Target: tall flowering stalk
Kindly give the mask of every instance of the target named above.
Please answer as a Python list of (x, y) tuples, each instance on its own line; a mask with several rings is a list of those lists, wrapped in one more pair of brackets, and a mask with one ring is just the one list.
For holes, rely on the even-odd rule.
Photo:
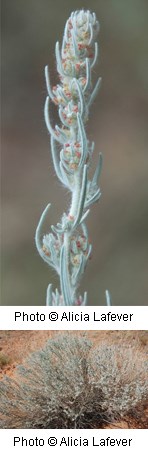
[[(77, 291), (81, 277), (85, 269), (87, 261), (90, 257), (92, 247), (89, 241), (85, 220), (90, 210), (90, 206), (100, 198), (101, 193), (97, 183), (100, 175), (102, 164), (102, 155), (99, 153), (98, 164), (92, 180), (88, 179), (88, 174), (94, 149), (94, 143), (90, 143), (86, 136), (85, 125), (89, 116), (89, 110), (100, 86), (101, 78), (99, 78), (94, 88), (92, 86), (92, 71), (98, 56), (98, 45), (95, 41), (99, 30), (99, 24), (94, 13), (82, 10), (72, 13), (65, 26), (62, 49), (57, 41), (55, 50), (57, 67), (60, 83), (51, 88), (48, 67), (45, 67), (45, 75), (48, 94), (45, 104), (45, 120), (47, 128), (51, 136), (51, 151), (55, 171), (59, 179), (71, 193), (71, 204), (68, 212), (63, 214), (60, 223), (51, 227), (52, 232), (42, 236), (42, 227), (51, 204), (45, 208), (38, 225), (36, 232), (36, 245), (39, 253), (45, 262), (56, 270), (60, 278), (60, 294), (57, 290), (52, 293), (52, 284), (47, 287), (46, 305), (87, 305), (87, 293), (85, 292), (83, 297), (78, 295)], [(61, 125), (52, 127), (49, 114), (50, 100), (57, 106)], [(109, 296), (106, 292), (107, 304), (109, 304)]]

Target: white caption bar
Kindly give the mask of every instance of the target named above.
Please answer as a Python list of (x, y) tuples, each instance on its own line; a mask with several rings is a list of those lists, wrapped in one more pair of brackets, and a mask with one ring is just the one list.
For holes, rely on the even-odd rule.
[(31, 430), (14, 430), (0, 430), (0, 435), (1, 449), (5, 455), (11, 455), (11, 457), (30, 456), (59, 456), (82, 456), (86, 457), (91, 455), (96, 456), (103, 456), (116, 457), (140, 455), (147, 447), (147, 430), (120, 429), (111, 429), (105, 430), (101, 429), (95, 430), (90, 429), (82, 430)]
[(84, 307), (75, 306), (61, 307), (44, 307), (36, 306), (14, 307), (16, 306), (8, 307), (1, 306), (0, 311), (0, 330), (103, 330), (107, 329), (116, 330), (147, 330), (148, 314), (148, 307), (143, 306), (139, 307), (133, 306), (129, 307), (125, 306), (117, 307), (114, 306), (110, 307), (101, 306), (103, 307), (90, 306)]

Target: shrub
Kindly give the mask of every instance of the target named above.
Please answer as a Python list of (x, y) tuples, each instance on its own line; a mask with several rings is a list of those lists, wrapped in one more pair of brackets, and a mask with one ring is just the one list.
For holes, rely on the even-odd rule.
[(95, 426), (102, 427), (104, 422), (108, 422), (120, 418), (141, 401), (146, 400), (146, 364), (144, 360), (139, 361), (138, 357), (132, 349), (114, 346), (109, 347), (105, 344), (98, 346), (94, 351), (89, 340), (82, 336), (77, 337), (68, 333), (48, 341), (44, 349), (38, 351), (30, 356), (24, 365), (17, 368), (15, 378), (11, 379), (6, 376), (0, 384), (0, 411), (1, 415), (0, 422), (0, 428), (39, 428), (43, 429), (74, 428), (91, 428)]
[(0, 368), (2, 368), (10, 363), (10, 358), (6, 355), (4, 353), (0, 353)]

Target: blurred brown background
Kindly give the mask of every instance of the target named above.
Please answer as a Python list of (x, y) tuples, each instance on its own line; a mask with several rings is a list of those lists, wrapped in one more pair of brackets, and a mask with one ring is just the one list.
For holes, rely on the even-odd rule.
[[(88, 290), (90, 305), (105, 305), (104, 291), (107, 287), (110, 291), (114, 305), (148, 305), (148, 195), (147, 116), (148, 88), (147, 43), (148, 1), (144, 0), (93, 0), (89, 1), (55, 0), (2, 0), (2, 69), (3, 73), (2, 86), (2, 144), (3, 148), (2, 159), (2, 290), (1, 305), (45, 305), (45, 298), (47, 283), (52, 282), (54, 286), (58, 284), (56, 276), (40, 258), (34, 244), (34, 234), (40, 215), (48, 202), (52, 203), (49, 218), (49, 225), (58, 222), (63, 211), (67, 209), (70, 197), (60, 184), (55, 176), (50, 155), (49, 137), (44, 123), (43, 109), (46, 92), (44, 77), (44, 65), (49, 64), (53, 85), (57, 82), (55, 63), (54, 48), (56, 40), (61, 40), (65, 23), (72, 10), (84, 8), (96, 12), (101, 28), (99, 37), (100, 49), (99, 65), (94, 69), (94, 81), (100, 74), (103, 79), (101, 90), (92, 108), (87, 129), (89, 139), (95, 141), (95, 152), (104, 151), (104, 164), (101, 179), (102, 196), (100, 202), (93, 207), (87, 221), (91, 240), (93, 244), (93, 255), (85, 273), (81, 286), (81, 291)], [(53, 124), (56, 118), (53, 114)]]

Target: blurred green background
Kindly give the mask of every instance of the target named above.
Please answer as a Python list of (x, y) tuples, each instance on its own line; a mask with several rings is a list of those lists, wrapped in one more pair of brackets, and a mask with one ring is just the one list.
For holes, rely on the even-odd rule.
[[(95, 141), (95, 153), (103, 152), (104, 160), (101, 184), (102, 196), (100, 202), (93, 207), (87, 221), (90, 236), (93, 246), (93, 254), (81, 284), (80, 291), (88, 290), (90, 305), (105, 305), (104, 291), (107, 287), (110, 291), (114, 305), (148, 305), (148, 196), (147, 111), (148, 95), (147, 40), (148, 8), (148, 0), (93, 0), (89, 1), (55, 0), (2, 0), (2, 144), (3, 148), (2, 161), (2, 288), (1, 305), (45, 305), (46, 287), (50, 281), (55, 287), (58, 283), (56, 275), (42, 260), (37, 253), (34, 242), (34, 234), (40, 215), (48, 202), (52, 202), (47, 230), (60, 219), (62, 212), (67, 210), (70, 196), (61, 186), (55, 175), (50, 155), (49, 137), (44, 123), (43, 110), (46, 93), (44, 78), (44, 65), (49, 64), (53, 86), (58, 80), (56, 74), (54, 48), (56, 40), (61, 41), (65, 23), (72, 10), (84, 8), (95, 12), (100, 22), (101, 28), (99, 36), (100, 54), (99, 65), (95, 67), (93, 75), (94, 82), (99, 75), (103, 78), (101, 90), (91, 110), (87, 130), (89, 139)], [(54, 124), (56, 116), (54, 111), (52, 118)]]

